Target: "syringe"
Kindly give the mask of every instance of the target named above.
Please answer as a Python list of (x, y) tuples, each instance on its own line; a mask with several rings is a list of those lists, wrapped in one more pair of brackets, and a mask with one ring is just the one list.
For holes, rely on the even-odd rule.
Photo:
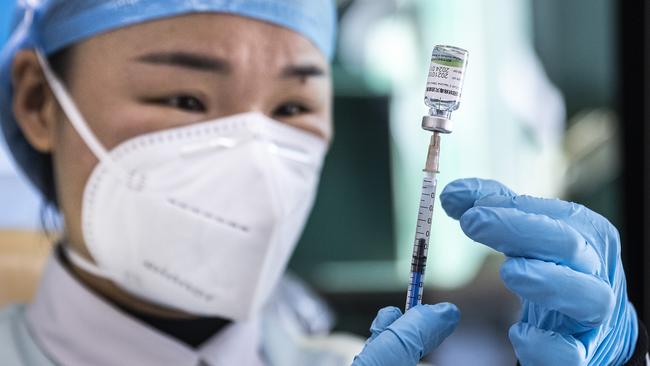
[(439, 172), (440, 138), (441, 133), (447, 134), (452, 132), (451, 113), (459, 107), (464, 72), (467, 64), (468, 52), (462, 49), (450, 46), (436, 46), (433, 51), (425, 96), (425, 104), (430, 107), (429, 115), (423, 117), (422, 124), (423, 129), (433, 132), (429, 145), (423, 176), (416, 230), (411, 263), (411, 268), (405, 310), (420, 304), (422, 299), (425, 271), (431, 231), (433, 211), (437, 185), (437, 176)]
[(439, 161), (440, 143), (440, 137), (439, 132), (434, 132), (431, 138), (425, 168), (423, 171), (423, 177), (416, 231), (411, 264), (411, 270), (407, 295), (406, 310), (421, 303), (422, 297), (425, 271), (432, 221), (432, 217), (435, 199), (437, 184), (437, 177)]

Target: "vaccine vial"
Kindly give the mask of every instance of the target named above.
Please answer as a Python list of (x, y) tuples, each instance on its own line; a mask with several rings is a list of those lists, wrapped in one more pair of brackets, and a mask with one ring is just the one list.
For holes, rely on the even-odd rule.
[(464, 76), (469, 55), (467, 51), (458, 47), (442, 45), (438, 45), (433, 48), (431, 59), (424, 100), (429, 109), (429, 116), (450, 120), (451, 118), (451, 113), (459, 108)]

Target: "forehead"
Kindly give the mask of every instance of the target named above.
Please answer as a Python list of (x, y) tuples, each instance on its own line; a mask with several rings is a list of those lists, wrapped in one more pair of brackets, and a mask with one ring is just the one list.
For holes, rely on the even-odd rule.
[(283, 27), (262, 21), (236, 15), (213, 13), (197, 13), (147, 22), (122, 28), (93, 37), (79, 44), (80, 48), (96, 57), (104, 59), (129, 58), (149, 52), (172, 51), (180, 50), (214, 55), (231, 61), (235, 67), (249, 64), (258, 65), (263, 64), (267, 67), (282, 66), (288, 63), (312, 63), (327, 67), (327, 61), (324, 55), (306, 38), (298, 33)]

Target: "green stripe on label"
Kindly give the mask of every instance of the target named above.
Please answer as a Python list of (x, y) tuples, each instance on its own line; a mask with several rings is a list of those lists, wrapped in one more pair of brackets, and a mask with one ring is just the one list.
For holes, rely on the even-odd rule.
[(461, 68), (463, 66), (463, 62), (462, 60), (442, 59), (432, 59), (431, 62), (432, 64), (445, 65), (443, 66), (457, 67)]

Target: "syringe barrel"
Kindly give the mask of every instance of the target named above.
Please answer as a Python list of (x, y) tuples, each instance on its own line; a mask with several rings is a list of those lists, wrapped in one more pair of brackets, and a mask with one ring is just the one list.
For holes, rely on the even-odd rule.
[(421, 303), (422, 298), (427, 258), (431, 228), (433, 211), (436, 193), (437, 181), (435, 172), (424, 170), (423, 175), (422, 188), (418, 213), (415, 237), (413, 244), (413, 250), (411, 260), (411, 269), (409, 279), (405, 309), (406, 310)]

